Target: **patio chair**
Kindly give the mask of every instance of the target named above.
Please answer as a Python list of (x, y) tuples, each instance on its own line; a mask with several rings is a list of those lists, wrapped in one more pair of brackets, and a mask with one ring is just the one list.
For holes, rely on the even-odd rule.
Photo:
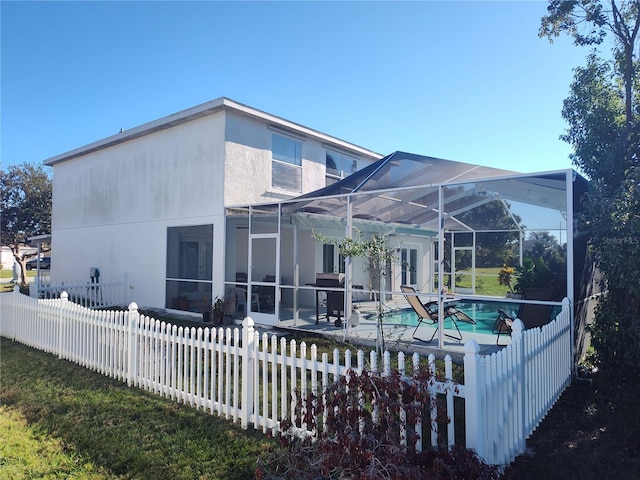
[[(517, 317), (523, 322), (525, 329), (540, 327), (548, 323), (550, 318), (553, 306), (545, 304), (540, 304), (524, 303), (519, 305), (517, 314), (509, 314), (502, 309), (498, 309), (498, 316), (495, 321), (492, 330), (493, 334), (497, 334), (496, 345), (499, 345), (500, 336), (506, 334), (511, 335), (513, 323)], [(522, 300), (534, 300), (549, 301), (553, 299), (553, 290), (549, 288), (530, 288), (523, 291)]]
[[(236, 301), (235, 313), (242, 312), (245, 316), (248, 314), (247, 305), (247, 291), (243, 288), (238, 287), (236, 288), (232, 288), (227, 291), (229, 295), (235, 295), (235, 303)], [(259, 295), (255, 293), (251, 295), (252, 304), (251, 306), (254, 311), (260, 312), (260, 306)]]
[[(407, 286), (401, 286), (401, 290), (409, 304), (418, 316), (418, 323), (412, 335), (414, 339), (426, 342), (432, 342), (436, 335), (439, 327), (439, 314), (437, 306), (439, 302), (431, 301), (423, 304), (417, 296), (417, 292), (413, 287)], [(445, 333), (445, 336), (458, 341), (462, 341), (462, 335), (458, 326), (458, 321), (475, 324), (475, 321), (465, 313), (458, 309), (452, 303), (444, 306), (445, 312), (444, 320), (450, 319), (452, 322), (457, 332), (457, 336)], [(416, 332), (422, 323), (430, 325), (437, 325), (432, 337), (428, 340), (422, 339), (416, 336)]]

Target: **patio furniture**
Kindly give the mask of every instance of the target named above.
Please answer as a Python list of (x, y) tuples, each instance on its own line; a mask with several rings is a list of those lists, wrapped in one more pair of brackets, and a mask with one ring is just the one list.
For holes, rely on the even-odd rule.
[[(238, 287), (228, 289), (227, 293), (230, 295), (235, 295), (235, 313), (242, 311), (246, 315), (248, 314), (247, 303), (247, 291), (243, 288)], [(259, 295), (254, 293), (251, 297), (251, 303), (252, 309), (254, 308), (256, 309), (252, 311), (260, 312), (260, 304)]]
[(332, 316), (337, 317), (336, 325), (341, 324), (344, 313), (344, 291), (329, 290), (329, 288), (344, 288), (344, 274), (322, 273), (316, 273), (316, 282), (314, 286), (328, 288), (324, 291), (322, 288), (316, 289), (316, 325), (319, 321), (320, 314), (319, 310), (320, 304), (319, 294), (323, 291), (326, 295), (326, 317), (328, 322)]
[[(523, 303), (519, 305), (517, 315), (509, 314), (502, 309), (498, 309), (498, 316), (495, 321), (492, 330), (493, 334), (497, 334), (496, 345), (499, 345), (500, 336), (504, 334), (511, 335), (512, 329), (512, 325), (516, 318), (520, 319), (523, 323), (525, 329), (540, 327), (549, 322), (551, 313), (553, 306), (546, 304)], [(553, 299), (553, 290), (550, 288), (530, 288), (523, 291), (522, 300), (534, 300), (549, 301)]]
[[(260, 285), (258, 288), (259, 301), (263, 308), (265, 313), (273, 313), (275, 308), (275, 286), (267, 285)], [(262, 282), (273, 284), (275, 285), (275, 281), (276, 279), (275, 275), (264, 275)]]
[[(401, 286), (401, 290), (409, 304), (418, 316), (418, 323), (412, 335), (414, 339), (426, 342), (432, 342), (436, 335), (439, 327), (439, 314), (437, 306), (439, 302), (431, 301), (423, 304), (418, 297), (417, 292), (413, 287), (407, 286)], [(457, 323), (458, 321), (475, 324), (475, 321), (465, 313), (460, 310), (453, 304), (446, 304), (444, 307), (445, 313), (444, 320), (450, 319), (458, 333), (458, 336), (445, 333), (445, 336), (458, 341), (462, 341), (462, 335)], [(416, 332), (422, 323), (437, 327), (429, 340), (422, 339), (416, 336)]]

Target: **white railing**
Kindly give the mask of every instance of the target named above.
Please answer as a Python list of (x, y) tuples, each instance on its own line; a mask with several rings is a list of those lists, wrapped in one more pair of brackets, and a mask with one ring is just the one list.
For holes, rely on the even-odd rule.
[[(289, 418), (295, 423), (292, 401), (295, 392), (322, 392), (339, 376), (351, 370), (362, 371), (365, 367), (365, 353), (358, 350), (354, 364), (351, 352), (347, 350), (342, 357), (336, 349), (330, 362), (327, 354), (318, 355), (316, 347), (257, 332), (250, 317), (245, 319), (241, 328), (183, 328), (140, 315), (134, 303), (125, 311), (106, 311), (92, 310), (69, 301), (65, 292), (60, 299), (38, 300), (15, 293), (0, 294), (0, 335), (57, 355), (93, 370), (163, 396), (240, 422), (244, 428), (250, 426), (274, 433), (279, 432), (281, 419)], [(524, 451), (525, 441), (557, 399), (570, 380), (571, 364), (569, 303), (565, 300), (562, 313), (546, 327), (523, 332), (521, 322), (516, 320), (511, 344), (492, 356), (481, 357), (476, 341), (466, 343), (464, 386), (452, 382), (452, 362), (448, 354), (445, 360), (445, 380), (430, 380), (431, 399), (439, 398), (424, 421), (406, 428), (418, 428), (420, 437), (432, 445), (465, 443), (463, 435), (456, 436), (456, 423), (460, 423), (454, 412), (454, 397), (464, 398), (465, 414), (466, 446), (474, 449), (490, 464), (507, 464)], [(445, 431), (438, 432), (436, 408), (442, 408), (449, 421)], [(391, 372), (391, 355), (387, 351), (382, 360), (384, 374)], [(416, 369), (421, 359), (415, 354), (411, 357), (409, 370)], [(405, 356), (398, 353), (399, 370), (404, 374)], [(377, 365), (376, 352), (370, 352), (369, 365)], [(429, 368), (435, 373), (435, 359), (432, 354), (428, 359)]]
[(128, 284), (127, 275), (123, 274), (121, 278), (109, 279), (99, 279), (93, 282), (71, 281), (66, 281), (53, 283), (49, 281), (34, 281), (30, 286), (30, 295), (37, 298), (46, 299), (50, 299), (59, 298), (62, 291), (67, 292), (70, 301), (89, 308), (125, 306), (129, 304), (128, 297)]

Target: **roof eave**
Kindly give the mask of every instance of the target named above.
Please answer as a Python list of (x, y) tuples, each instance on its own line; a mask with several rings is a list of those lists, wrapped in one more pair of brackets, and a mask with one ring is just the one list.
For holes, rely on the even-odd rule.
[(216, 99), (121, 132), (89, 144), (44, 160), (44, 165), (53, 166), (58, 163), (73, 159), (160, 131), (226, 110), (257, 119), (267, 124), (289, 130), (301, 135), (314, 138), (335, 148), (340, 148), (365, 157), (376, 160), (383, 156), (377, 153), (323, 133), (239, 103), (225, 97), (221, 97)]

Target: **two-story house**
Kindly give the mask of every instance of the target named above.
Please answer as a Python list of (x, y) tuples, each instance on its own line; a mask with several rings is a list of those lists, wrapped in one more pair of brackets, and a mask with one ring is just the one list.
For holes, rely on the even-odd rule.
[(294, 197), (326, 186), (380, 159), (381, 155), (337, 138), (225, 98), (214, 100), (125, 131), (46, 160), (44, 164), (53, 167), (52, 249), (56, 252), (56, 261), (52, 271), (52, 282), (88, 278), (98, 272), (104, 279), (128, 272), (129, 297), (141, 305), (197, 312), (214, 297), (224, 295), (225, 239), (225, 206), (267, 203)]

